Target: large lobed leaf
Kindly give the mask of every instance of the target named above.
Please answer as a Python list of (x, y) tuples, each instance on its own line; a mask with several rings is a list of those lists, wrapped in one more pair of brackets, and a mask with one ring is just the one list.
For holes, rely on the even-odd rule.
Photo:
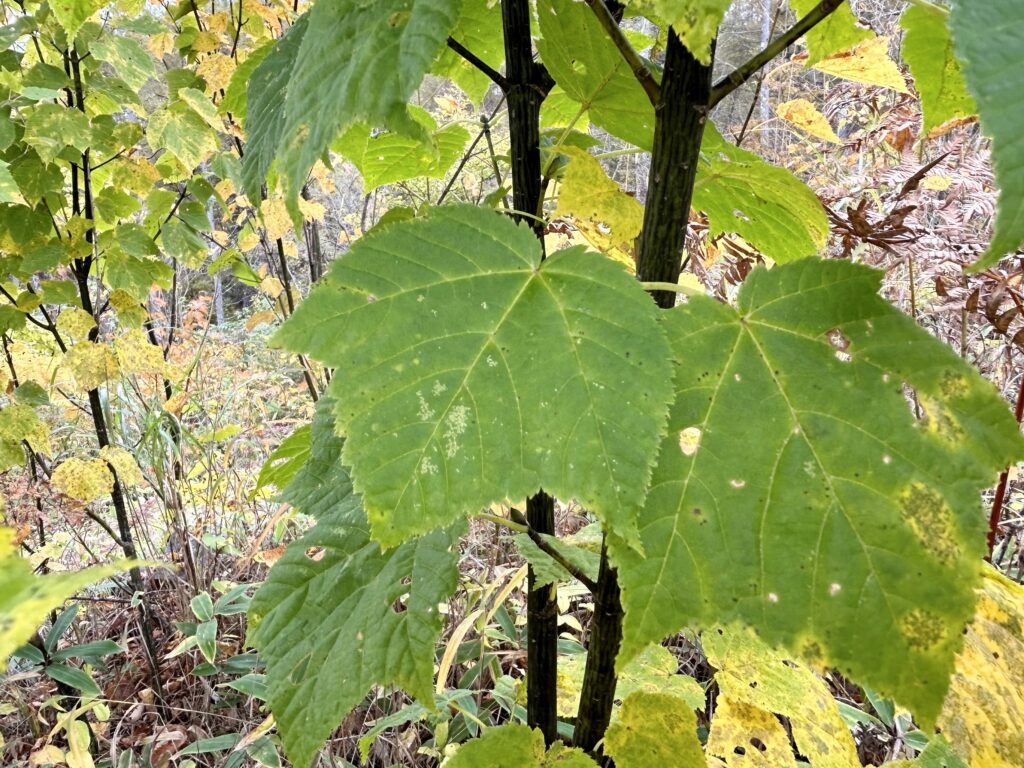
[[(738, 620), (754, 626), (768, 642), (784, 644), (816, 663), (828, 663), (899, 700), (927, 723), (937, 716), (966, 622), (970, 619), (984, 540), (978, 493), (1006, 463), (1022, 455), (1022, 441), (1001, 397), (971, 368), (876, 294), (882, 273), (846, 262), (805, 260), (752, 274), (739, 294), (737, 310), (700, 297), (666, 315), (665, 322), (677, 356), (676, 400), (640, 524), (644, 557), (620, 543), (614, 547), (626, 611), (621, 665), (650, 643), (686, 625)], [(928, 419), (915, 423), (902, 386), (913, 387)]]
[(986, 568), (974, 619), (966, 633), (964, 646), (957, 658), (956, 667), (938, 724), (954, 750), (972, 766), (991, 768), (1015, 768), (1024, 754), (1024, 587), (1007, 579), (992, 568)]
[[(246, 183), (250, 195), (265, 177), (274, 159), (293, 199), (304, 184), (307, 173), (341, 131), (360, 120), (414, 136), (423, 136), (424, 128), (409, 116), (405, 105), (440, 52), (459, 17), (461, 0), (320, 0), (305, 16), (305, 28), (297, 32), (298, 23), (255, 71), (249, 87), (247, 126), (251, 140), (259, 139), (260, 153), (246, 155)], [(268, 80), (278, 87), (266, 91)]]
[(1024, 36), (1024, 8), (1018, 0), (991, 0), (987, 2), (956, 2), (951, 13), (950, 24), (957, 53), (961, 60), (967, 84), (976, 101), (983, 128), (992, 139), (992, 155), (997, 179), (1001, 192), (993, 239), (988, 250), (974, 267), (980, 269), (990, 266), (1004, 255), (1019, 249), (1024, 241), (1024, 133), (1020, 130), (1024, 121), (1024, 71), (1018, 59), (1019, 42)]
[(468, 206), (438, 208), (424, 218), (392, 225), (361, 240), (342, 258), (278, 333), (277, 342), (337, 369), (333, 381), (339, 429), (347, 436), (344, 457), (363, 496), (375, 539), (388, 548), (493, 503), (530, 496), (542, 488), (561, 498), (578, 498), (624, 540), (635, 541), (635, 517), (643, 499), (671, 391), (671, 354), (650, 299), (622, 267), (580, 247), (557, 252), (542, 263), (540, 245), (530, 229), (493, 212)]
[(286, 751), (296, 766), (309, 766), (319, 746), (374, 685), (397, 684), (422, 701), (432, 702), (434, 649), (444, 623), (437, 605), (448, 598), (457, 586), (457, 531), (437, 531), (385, 553), (371, 538), (363, 507), (340, 460), (343, 439), (335, 435), (329, 399), (322, 400), (314, 423), (310, 458), (283, 493), (283, 498), (305, 513), (318, 517), (317, 525), (287, 549), (251, 602), (249, 639), (268, 665), (268, 702), (280, 728)]

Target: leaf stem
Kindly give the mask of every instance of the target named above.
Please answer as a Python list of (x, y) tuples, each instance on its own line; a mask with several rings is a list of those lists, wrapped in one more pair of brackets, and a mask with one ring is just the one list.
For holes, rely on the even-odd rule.
[(841, 5), (845, 0), (822, 0), (818, 5), (778, 38), (770, 43), (760, 52), (714, 85), (708, 107), (714, 107), (723, 99), (750, 79), (755, 73), (825, 19)]
[(447, 39), (447, 46), (466, 61), (484, 74), (504, 91), (508, 89), (509, 84), (506, 78), (454, 38), (450, 36)]
[(637, 52), (633, 49), (604, 0), (585, 0), (586, 4), (591, 8), (600, 24), (617, 48), (637, 80), (643, 88), (652, 105), (656, 106), (660, 99), (660, 87), (653, 75)]

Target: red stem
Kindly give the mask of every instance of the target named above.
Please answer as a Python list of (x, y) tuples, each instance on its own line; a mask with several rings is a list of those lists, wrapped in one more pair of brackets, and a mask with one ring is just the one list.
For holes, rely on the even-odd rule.
[[(1007, 490), (1009, 471), (1008, 466), (1001, 474), (993, 502), (992, 510), (990, 514), (988, 536), (988, 553), (986, 560), (990, 561), (995, 544)], [(1015, 417), (1019, 426), (1024, 416), (1024, 375), (1022, 375), (1015, 410)]]

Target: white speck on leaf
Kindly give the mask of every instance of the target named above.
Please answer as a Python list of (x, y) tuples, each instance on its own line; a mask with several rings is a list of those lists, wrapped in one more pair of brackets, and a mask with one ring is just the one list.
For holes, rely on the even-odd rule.
[(695, 455), (700, 446), (702, 435), (701, 429), (694, 427), (689, 427), (680, 431), (678, 443), (681, 451), (685, 456), (690, 457)]

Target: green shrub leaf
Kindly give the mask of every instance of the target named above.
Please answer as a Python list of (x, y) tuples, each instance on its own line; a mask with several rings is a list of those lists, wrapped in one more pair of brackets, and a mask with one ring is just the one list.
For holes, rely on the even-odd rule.
[[(424, 128), (409, 116), (405, 105), (442, 49), (458, 18), (461, 0), (378, 0), (369, 4), (363, 0), (326, 0), (316, 3), (308, 13), (304, 31), (291, 34), (256, 69), (249, 88), (247, 125), (251, 135), (276, 136), (279, 140), (265, 143), (255, 160), (246, 155), (249, 191), (265, 177), (271, 143), (283, 177), (293, 199), (304, 184), (308, 171), (339, 133), (358, 120), (414, 136), (423, 136)], [(268, 80), (286, 85), (272, 93), (260, 93)], [(256, 110), (257, 99), (271, 108)]]
[(316, 750), (372, 686), (397, 684), (424, 702), (432, 702), (434, 649), (444, 623), (438, 607), (457, 587), (457, 530), (437, 531), (385, 553), (371, 540), (365, 514), (339, 457), (344, 440), (335, 436), (330, 400), (322, 399), (314, 424), (310, 459), (283, 493), (283, 498), (305, 513), (317, 516), (318, 524), (287, 549), (251, 602), (249, 638), (267, 664), (267, 698), (279, 726), (287, 754), (296, 766), (310, 766)]
[(701, 159), (694, 191), (693, 206), (707, 213), (712, 237), (727, 232), (736, 232), (767, 256), (781, 263), (817, 254), (826, 243), (830, 227), (824, 209), (813, 191), (786, 169), (774, 166), (756, 155), (727, 142), (710, 122), (706, 125), (701, 150)]
[[(805, 66), (809, 67), (834, 54), (847, 50), (868, 39), (876, 37), (870, 29), (860, 26), (848, 3), (844, 2), (826, 18), (807, 33), (808, 58)], [(802, 18), (819, 4), (819, 0), (790, 0), (791, 9)]]
[(649, 151), (652, 147), (655, 117), (652, 105), (622, 56), (588, 7), (572, 0), (538, 0), (537, 8), (541, 38), (537, 42), (537, 47), (546, 66), (561, 89), (587, 113), (593, 123), (622, 139)]
[(1024, 33), (1024, 15), (1018, 0), (993, 0), (985, 3), (957, 2), (951, 11), (950, 25), (968, 86), (975, 99), (984, 130), (992, 139), (992, 158), (1001, 192), (993, 239), (988, 250), (973, 267), (978, 270), (990, 266), (1005, 254), (1015, 251), (1024, 243), (1024, 144), (1021, 140), (1021, 126), (1024, 122), (1024, 72), (1015, 53)]
[(960, 64), (954, 54), (953, 43), (947, 27), (948, 13), (937, 7), (911, 4), (902, 15), (900, 22), (905, 31), (902, 54), (910, 69), (920, 96), (923, 115), (922, 133), (926, 134), (932, 129), (952, 119), (972, 115), (977, 111), (974, 101), (968, 92)]
[[(751, 274), (739, 294), (737, 310), (700, 297), (666, 315), (666, 325), (678, 358), (677, 397), (639, 528), (646, 558), (620, 544), (615, 547), (626, 613), (621, 665), (649, 643), (685, 626), (739, 620), (754, 626), (768, 643), (787, 645), (815, 664), (827, 663), (898, 700), (928, 724), (938, 715), (964, 626), (972, 614), (984, 540), (978, 494), (1009, 461), (1022, 455), (1022, 440), (1004, 402), (990, 385), (953, 353), (876, 294), (882, 273), (846, 262), (807, 260)], [(926, 419), (915, 422), (903, 385), (913, 388)]]
[(607, 258), (578, 247), (559, 251), (542, 263), (539, 243), (529, 229), (492, 212), (468, 206), (438, 208), (423, 219), (396, 223), (361, 240), (330, 272), (275, 337), (278, 342), (333, 367), (339, 429), (348, 436), (344, 457), (363, 496), (375, 538), (386, 548), (505, 499), (519, 500), (543, 488), (562, 499), (577, 498), (627, 541), (635, 539), (635, 517), (644, 495), (671, 391), (670, 350), (659, 327), (656, 308), (633, 278)]
[(558, 742), (547, 752), (541, 731), (531, 729), (524, 725), (513, 724), (488, 729), (481, 738), (470, 741), (460, 747), (458, 751), (445, 765), (449, 768), (593, 768), (597, 764), (581, 750), (569, 748)]

